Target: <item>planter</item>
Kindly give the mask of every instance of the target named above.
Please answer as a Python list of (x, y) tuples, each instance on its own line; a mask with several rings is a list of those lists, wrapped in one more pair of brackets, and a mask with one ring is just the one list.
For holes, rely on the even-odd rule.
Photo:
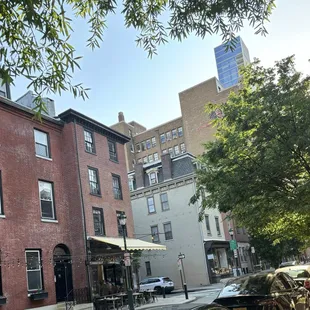
[(0, 296), (0, 305), (2, 305), (6, 304), (6, 299), (7, 301), (6, 297)]
[(48, 292), (42, 291), (38, 291), (40, 292), (33, 292), (28, 294), (28, 297), (32, 300), (42, 300), (47, 298), (48, 296)]

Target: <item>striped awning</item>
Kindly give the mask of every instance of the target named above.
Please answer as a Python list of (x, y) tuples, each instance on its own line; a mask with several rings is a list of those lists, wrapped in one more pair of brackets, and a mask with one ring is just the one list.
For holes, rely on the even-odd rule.
[[(166, 246), (148, 242), (138, 239), (130, 238), (126, 238), (127, 249), (130, 250), (166, 250)], [(104, 237), (96, 236), (89, 236), (88, 239), (97, 241), (120, 247), (122, 250), (126, 250), (124, 248), (124, 242), (123, 238)]]

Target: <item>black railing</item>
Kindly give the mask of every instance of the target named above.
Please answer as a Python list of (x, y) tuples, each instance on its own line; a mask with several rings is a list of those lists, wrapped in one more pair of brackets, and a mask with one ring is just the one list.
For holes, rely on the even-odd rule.
[(91, 303), (92, 302), (91, 299), (90, 292), (88, 287), (83, 288), (75, 289), (74, 288), (73, 293), (75, 304)]

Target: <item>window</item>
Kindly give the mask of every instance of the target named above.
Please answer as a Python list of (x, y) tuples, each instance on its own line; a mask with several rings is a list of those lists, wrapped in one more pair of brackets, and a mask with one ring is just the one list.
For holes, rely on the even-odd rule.
[(177, 146), (174, 146), (174, 151), (175, 155), (179, 155), (180, 154), (179, 145), (175, 145)]
[(143, 163), (148, 163), (148, 159), (145, 155), (145, 157), (143, 157)]
[(165, 134), (162, 134), (161, 133), (160, 138), (161, 143), (165, 143), (166, 142), (166, 138)]
[(130, 177), (128, 183), (129, 181), (129, 189), (130, 191), (134, 191), (136, 187), (135, 181), (134, 177)]
[(166, 149), (162, 150), (163, 155), (164, 154), (167, 154), (168, 153), (167, 149)]
[(160, 195), (162, 210), (164, 211), (169, 210), (168, 196), (167, 193), (163, 193)]
[(149, 197), (147, 198), (147, 202), (148, 210), (149, 214), (157, 212), (156, 211), (155, 206), (154, 199), (153, 197)]
[(137, 161), (137, 163), (142, 163), (142, 158), (139, 158)]
[(159, 153), (154, 153), (154, 160), (157, 161), (159, 159), (158, 154)]
[(151, 154), (149, 155), (148, 156), (148, 160), (149, 162), (153, 162), (153, 155)]
[(141, 147), (142, 151), (145, 151), (146, 149), (146, 142), (144, 141), (141, 142)]
[(94, 231), (96, 236), (101, 236), (105, 235), (104, 220), (103, 214), (103, 210), (102, 209), (93, 207), (93, 215), (94, 227)]
[(177, 138), (177, 129), (173, 129), (172, 132), (172, 138), (175, 139)]
[(165, 240), (169, 240), (173, 239), (172, 230), (171, 224), (170, 222), (168, 223), (163, 224), (165, 236)]
[(116, 142), (110, 140), (108, 141), (109, 151), (109, 155), (110, 159), (114, 161), (118, 161), (117, 155)]
[(28, 291), (34, 291), (41, 290), (43, 289), (42, 280), (42, 274), (41, 259), (40, 250), (26, 250), (25, 255), (26, 253), (26, 263), (27, 281), (27, 285)]
[[(117, 220), (118, 228), (118, 232), (119, 236), (123, 236), (123, 228), (121, 224), (120, 225), (119, 216), (121, 215), (125, 215), (125, 212), (123, 211), (116, 211)], [(126, 237), (128, 236), (127, 231), (127, 225), (125, 225), (125, 233)]]
[(40, 198), (41, 216), (42, 219), (48, 219), (52, 220), (56, 219), (55, 213), (54, 206), (53, 184), (48, 182), (43, 181), (39, 181), (39, 194)]
[(158, 227), (157, 225), (155, 226), (151, 226), (151, 228), (152, 242), (156, 243), (159, 242), (160, 242)]
[(49, 145), (49, 138), (47, 133), (34, 129), (35, 145), (35, 147), (36, 155), (48, 158), (50, 158)]
[(84, 134), (85, 148), (86, 151), (91, 153), (95, 153), (95, 146), (93, 137), (93, 133), (87, 130), (84, 130)]
[(157, 173), (155, 172), (151, 172), (150, 174), (149, 172), (149, 177), (150, 185), (152, 185), (158, 183), (157, 177)]
[(136, 143), (136, 150), (138, 153), (141, 152), (141, 146), (139, 142), (137, 145)]
[(94, 168), (88, 168), (89, 181), (90, 187), (90, 193), (96, 195), (100, 195), (100, 190), (99, 181), (98, 170)]
[(184, 128), (180, 127), (178, 129), (178, 136), (181, 137), (183, 136), (183, 129)]
[(183, 143), (180, 144), (181, 152), (181, 153), (185, 153), (186, 151), (185, 144)]
[(207, 232), (207, 235), (211, 236), (211, 232), (209, 219), (209, 215), (205, 215), (205, 219)]
[(215, 217), (215, 220), (216, 228), (218, 236), (221, 236), (221, 232), (220, 228), (219, 219), (218, 217)]
[(173, 157), (174, 155), (173, 148), (172, 147), (168, 149), (168, 151), (170, 155), (170, 157)]
[(146, 270), (146, 274), (147, 276), (151, 276), (152, 272), (151, 271), (151, 265), (149, 261), (147, 261), (145, 262)]
[(151, 140), (147, 139), (149, 140), (146, 140), (146, 148), (149, 149), (151, 148)]
[(156, 147), (156, 138), (154, 137), (151, 138), (152, 146), (152, 147)]
[(134, 146), (132, 142), (131, 142), (130, 146), (130, 150), (133, 154), (134, 152)]
[(122, 198), (122, 194), (121, 183), (120, 176), (114, 175), (112, 175), (113, 188), (114, 198), (120, 200), (124, 199)]
[(166, 140), (168, 141), (172, 140), (172, 138), (171, 131), (167, 131), (169, 132), (166, 132)]
[[(4, 214), (3, 205), (3, 200), (2, 185), (2, 179), (1, 170), (0, 173), (0, 215), (3, 215)], [(0, 280), (1, 282), (1, 277)]]

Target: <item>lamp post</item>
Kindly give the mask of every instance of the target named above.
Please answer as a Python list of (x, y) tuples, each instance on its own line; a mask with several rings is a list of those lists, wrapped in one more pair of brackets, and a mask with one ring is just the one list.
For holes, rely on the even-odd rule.
[(131, 285), (130, 276), (131, 271), (130, 266), (131, 265), (130, 258), (130, 254), (127, 250), (126, 235), (126, 220), (127, 218), (125, 214), (119, 214), (118, 218), (119, 222), (122, 227), (123, 236), (124, 244), (124, 251), (125, 249), (124, 255), (124, 259), (126, 270), (126, 282), (128, 298), (128, 302), (129, 310), (134, 310), (134, 306), (133, 293)]
[[(240, 274), (238, 266), (238, 254), (237, 249), (234, 249), (233, 252), (235, 260), (236, 272), (237, 276), (240, 276)], [(234, 233), (232, 228), (230, 228), (229, 231), (230, 237), (231, 235), (231, 240), (234, 240)]]

